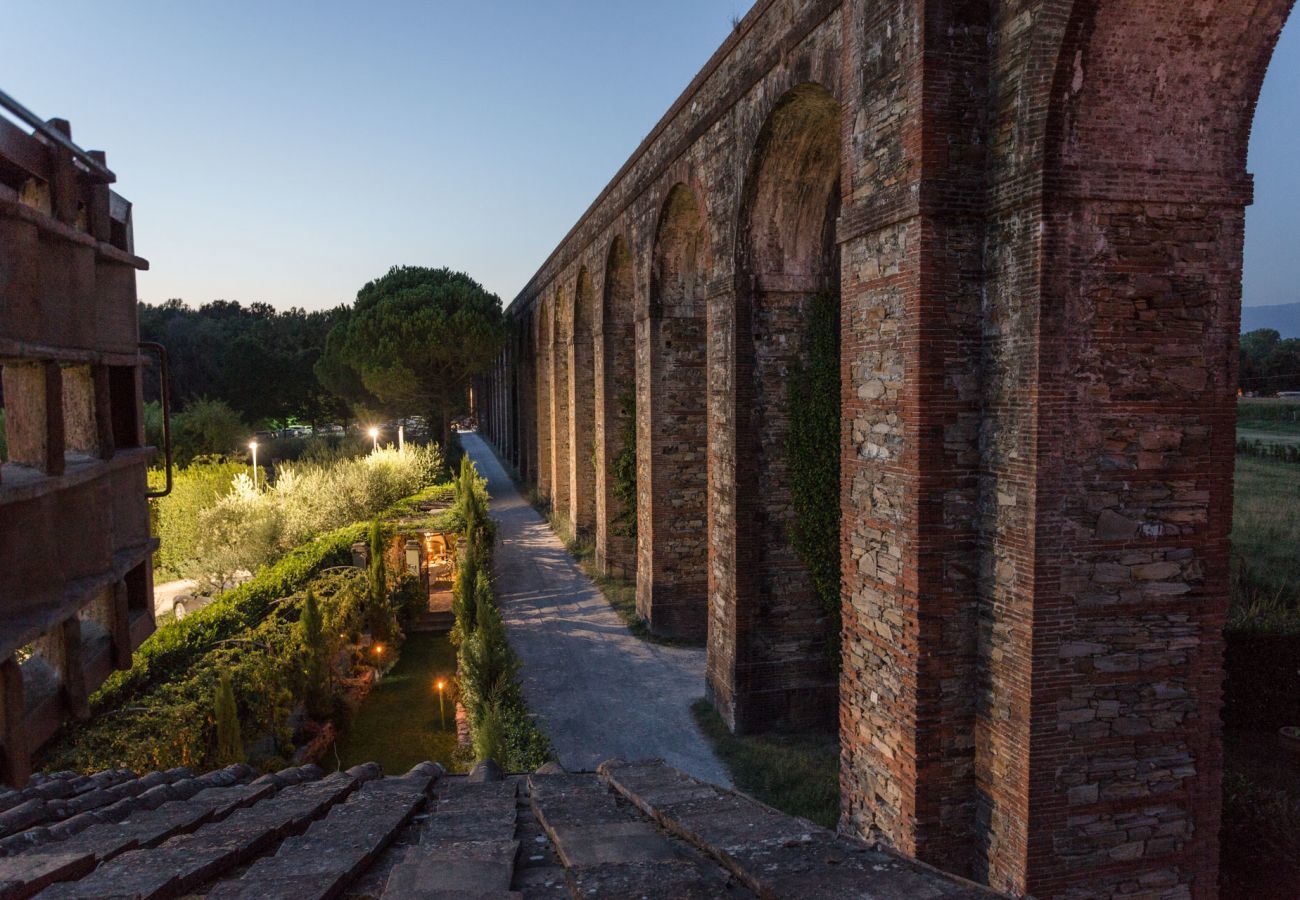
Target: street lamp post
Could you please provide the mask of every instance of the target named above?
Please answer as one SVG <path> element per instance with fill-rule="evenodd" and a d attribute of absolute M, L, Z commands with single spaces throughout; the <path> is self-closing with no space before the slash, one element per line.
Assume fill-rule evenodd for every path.
<path fill-rule="evenodd" d="M 255 490 L 258 483 L 257 458 L 257 453 L 258 445 L 256 440 L 249 442 L 249 448 L 251 452 L 252 470 L 253 484 Z"/>
<path fill-rule="evenodd" d="M 379 429 L 375 427 L 371 427 L 368 432 L 373 442 L 372 452 L 377 452 L 378 448 L 378 443 Z"/>

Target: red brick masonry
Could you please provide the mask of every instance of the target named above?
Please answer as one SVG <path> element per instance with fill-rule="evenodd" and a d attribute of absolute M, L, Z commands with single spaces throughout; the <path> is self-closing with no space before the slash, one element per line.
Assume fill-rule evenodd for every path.
<path fill-rule="evenodd" d="M 1243 217 L 1253 187 L 1244 166 L 1255 98 L 1291 0 L 1231 4 L 1180 0 L 760 0 L 510 307 L 520 335 L 481 387 L 487 437 L 570 516 L 569 483 L 592 464 L 570 455 L 579 422 L 593 422 L 598 556 L 612 566 L 624 558 L 607 525 L 612 383 L 637 385 L 640 538 L 635 565 L 640 610 L 658 632 L 708 638 L 708 694 L 737 731 L 816 727 L 839 714 L 844 827 L 995 887 L 1040 896 L 1215 896 L 1221 763 L 1219 709 L 1230 522 Z M 838 290 L 841 310 L 843 661 L 838 680 L 826 662 L 828 626 L 788 545 L 785 378 L 805 346 L 801 314 L 809 295 Z M 573 351 L 574 294 L 602 303 L 590 314 L 592 354 Z"/>

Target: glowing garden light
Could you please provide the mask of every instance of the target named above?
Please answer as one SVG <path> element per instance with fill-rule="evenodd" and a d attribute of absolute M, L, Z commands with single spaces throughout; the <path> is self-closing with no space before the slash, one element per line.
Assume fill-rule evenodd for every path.
<path fill-rule="evenodd" d="M 445 684 L 444 680 L 440 678 L 435 683 L 435 687 L 438 693 L 440 713 L 440 728 L 445 731 L 445 718 L 444 695 Z"/>

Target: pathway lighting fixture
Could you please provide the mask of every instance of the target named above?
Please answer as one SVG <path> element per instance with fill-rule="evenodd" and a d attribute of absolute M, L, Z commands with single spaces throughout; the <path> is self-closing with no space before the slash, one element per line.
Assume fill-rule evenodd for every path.
<path fill-rule="evenodd" d="M 398 446 L 399 454 L 404 454 L 404 426 L 399 424 L 398 429 Z"/>
<path fill-rule="evenodd" d="M 439 696 L 440 718 L 440 728 L 445 731 L 445 718 L 444 695 L 445 682 L 441 678 L 436 681 L 435 686 Z"/>
<path fill-rule="evenodd" d="M 251 452 L 252 470 L 253 484 L 255 490 L 258 482 L 257 459 L 257 454 L 258 444 L 256 440 L 252 440 L 248 445 Z"/>
<path fill-rule="evenodd" d="M 371 427 L 368 432 L 369 436 L 372 438 L 373 444 L 373 452 L 377 452 L 378 448 L 378 443 L 379 429 L 375 427 Z"/>

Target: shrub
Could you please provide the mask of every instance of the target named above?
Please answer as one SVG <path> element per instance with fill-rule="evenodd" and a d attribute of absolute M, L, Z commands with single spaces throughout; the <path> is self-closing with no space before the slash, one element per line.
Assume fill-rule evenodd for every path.
<path fill-rule="evenodd" d="M 334 531 L 293 550 L 273 565 L 260 571 L 246 583 L 225 592 L 208 605 L 184 618 L 163 625 L 136 650 L 131 669 L 113 673 L 92 698 L 92 704 L 98 711 L 117 706 L 146 690 L 183 672 L 218 641 L 231 638 L 263 620 L 274 601 L 302 589 L 315 574 L 325 567 L 350 563 L 350 546 L 364 535 L 364 526 L 355 525 Z"/>
<path fill-rule="evenodd" d="M 486 598 L 480 598 L 477 608 L 478 626 L 462 643 L 460 658 L 460 672 L 463 704 L 476 720 L 492 704 L 507 697 L 518 670 L 518 661 L 508 643 L 502 622 L 489 590 Z"/>
<path fill-rule="evenodd" d="M 329 648 L 325 640 L 321 612 L 314 591 L 308 586 L 305 597 L 302 613 L 298 623 L 303 651 L 303 696 L 308 714 L 315 718 L 322 718 L 329 713 L 329 687 L 327 675 L 329 663 Z"/>
<path fill-rule="evenodd" d="M 453 636 L 458 644 L 458 678 L 461 700 L 469 715 L 477 758 L 492 758 L 506 769 L 521 771 L 536 769 L 552 756 L 549 741 L 528 715 L 517 675 L 520 663 L 509 644 L 490 581 L 491 547 L 495 531 L 487 514 L 486 490 L 469 460 L 464 461 L 458 478 L 457 503 L 464 526 L 460 560 L 454 585 L 453 609 L 456 619 Z"/>
<path fill-rule="evenodd" d="M 481 761 L 490 759 L 505 767 L 509 766 L 507 744 L 501 711 L 497 703 L 488 703 L 478 717 L 473 734 L 473 745 L 476 760 Z"/>
<path fill-rule="evenodd" d="M 202 532 L 200 521 L 202 515 L 233 490 L 234 480 L 248 469 L 242 463 L 206 456 L 193 461 L 190 465 L 175 472 L 172 491 L 167 496 L 149 501 L 154 534 L 161 540 L 156 561 L 159 579 L 178 578 L 193 570 L 201 555 L 198 548 Z M 151 484 L 161 485 L 163 480 L 162 469 L 150 471 Z"/>

